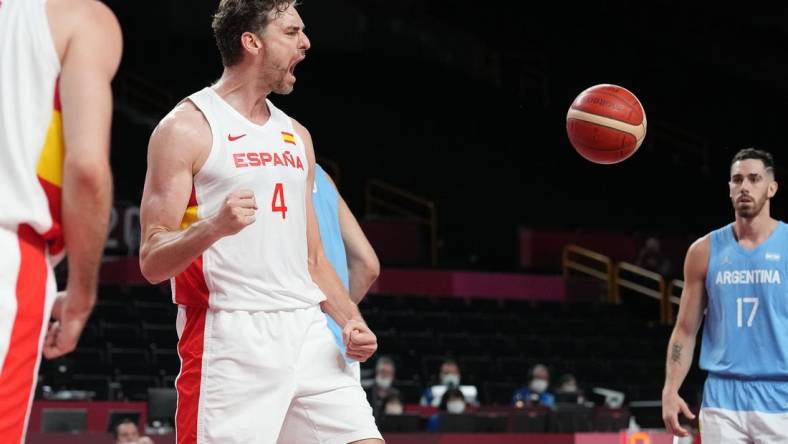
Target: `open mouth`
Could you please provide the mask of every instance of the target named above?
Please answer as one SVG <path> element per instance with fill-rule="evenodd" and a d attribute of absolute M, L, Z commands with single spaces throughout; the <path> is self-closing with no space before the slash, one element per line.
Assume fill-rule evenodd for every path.
<path fill-rule="evenodd" d="M 296 67 L 300 62 L 304 60 L 304 58 L 303 56 L 299 58 L 296 61 L 291 64 L 288 70 L 288 72 L 292 75 L 294 75 L 294 72 Z"/>

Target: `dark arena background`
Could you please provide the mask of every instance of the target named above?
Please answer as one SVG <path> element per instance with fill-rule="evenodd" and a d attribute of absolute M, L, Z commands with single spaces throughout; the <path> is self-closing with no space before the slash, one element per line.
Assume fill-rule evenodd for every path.
<path fill-rule="evenodd" d="M 382 265 L 379 278 L 359 308 L 380 342 L 378 353 L 362 366 L 362 383 L 372 394 L 378 357 L 391 358 L 402 414 L 378 405 L 376 420 L 388 443 L 672 443 L 660 416 L 667 344 L 678 307 L 684 255 L 691 241 L 734 220 L 728 189 L 730 161 L 737 150 L 754 145 L 775 155 L 778 182 L 784 175 L 788 57 L 788 11 L 745 3 L 649 2 L 472 2 L 464 0 L 304 0 L 299 8 L 313 46 L 297 69 L 294 93 L 270 99 L 311 130 L 319 163 L 331 174 L 376 251 Z M 97 304 L 75 353 L 42 363 L 27 437 L 30 443 L 111 443 L 113 425 L 128 417 L 156 444 L 174 443 L 175 381 L 180 365 L 169 283 L 151 287 L 139 272 L 139 206 L 145 178 L 147 143 L 154 126 L 181 99 L 218 79 L 223 69 L 209 25 L 216 1 L 108 1 L 124 32 L 124 54 L 116 80 L 112 143 L 115 202 Z M 629 159 L 617 165 L 597 165 L 580 157 L 566 135 L 566 110 L 580 91 L 602 82 L 625 86 L 641 100 L 649 122 L 644 145 Z M 458 367 L 467 407 L 459 414 L 421 402 L 424 391 L 440 383 L 441 368 L 448 358 Z M 515 392 L 529 387 L 532 367 L 546 365 L 553 402 L 546 406 L 539 396 L 514 399 Z M 695 359 L 680 392 L 695 413 L 700 406 L 704 377 Z M 771 201 L 772 216 L 781 220 L 787 207 L 784 190 Z M 67 269 L 57 269 L 62 284 Z M 568 374 L 579 390 L 572 392 Z"/>

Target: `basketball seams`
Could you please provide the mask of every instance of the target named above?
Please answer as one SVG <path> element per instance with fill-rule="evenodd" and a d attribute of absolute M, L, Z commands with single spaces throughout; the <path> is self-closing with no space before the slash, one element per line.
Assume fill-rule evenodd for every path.
<path fill-rule="evenodd" d="M 636 141 L 640 141 L 644 139 L 646 130 L 645 126 L 641 123 L 636 125 L 609 117 L 577 109 L 570 109 L 567 115 L 567 121 L 572 120 L 584 121 L 594 125 L 615 130 L 632 135 Z"/>
<path fill-rule="evenodd" d="M 630 96 L 636 102 L 630 103 L 624 100 L 621 97 L 610 91 L 603 90 L 585 91 L 571 104 L 570 109 L 575 109 L 581 111 L 590 112 L 580 107 L 577 103 L 579 99 L 587 95 L 598 94 L 610 97 L 616 99 L 616 102 L 624 105 L 632 112 L 636 114 L 640 113 L 640 122 L 636 124 L 613 118 L 614 120 L 618 120 L 635 125 L 642 124 L 646 114 L 642 110 L 642 105 L 634 94 L 625 89 L 621 88 L 621 90 L 627 92 Z M 638 109 L 639 106 L 640 112 Z"/>

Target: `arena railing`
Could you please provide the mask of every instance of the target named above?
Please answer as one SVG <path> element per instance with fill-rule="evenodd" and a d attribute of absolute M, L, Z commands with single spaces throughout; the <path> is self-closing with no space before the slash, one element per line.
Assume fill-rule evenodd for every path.
<path fill-rule="evenodd" d="M 608 303 L 617 304 L 621 302 L 621 289 L 625 288 L 639 295 L 659 300 L 660 323 L 669 324 L 673 322 L 673 304 L 679 304 L 679 297 L 675 295 L 676 289 L 683 289 L 683 282 L 675 279 L 668 285 L 663 277 L 659 274 L 627 262 L 615 262 L 609 257 L 597 252 L 572 244 L 563 247 L 563 277 L 568 279 L 572 270 L 602 281 L 607 285 L 608 293 Z"/>
<path fill-rule="evenodd" d="M 565 279 L 570 276 L 570 271 L 576 271 L 592 277 L 604 282 L 607 286 L 609 303 L 618 303 L 617 294 L 613 285 L 615 264 L 609 257 L 576 245 L 567 245 L 564 249 L 562 258 L 563 270 L 563 274 Z"/>
<path fill-rule="evenodd" d="M 684 282 L 681 280 L 675 279 L 670 282 L 667 292 L 668 303 L 666 306 L 666 316 L 669 323 L 673 323 L 675 319 L 674 318 L 674 309 L 673 305 L 680 305 L 680 294 L 684 287 Z M 676 293 L 678 289 L 678 296 Z"/>
<path fill-rule="evenodd" d="M 172 94 L 164 88 L 149 81 L 143 77 L 134 73 L 124 72 L 115 80 L 116 86 L 117 98 L 116 105 L 120 106 L 124 106 L 129 110 L 133 110 L 148 116 L 152 122 L 156 122 L 170 110 L 174 104 L 174 100 Z"/>
<path fill-rule="evenodd" d="M 660 321 L 664 324 L 668 323 L 667 311 L 669 303 L 667 295 L 667 286 L 664 278 L 660 274 L 626 262 L 619 262 L 616 267 L 616 271 L 614 275 L 613 287 L 616 294 L 616 300 L 620 301 L 620 294 L 621 288 L 626 288 L 638 294 L 652 298 L 660 302 Z M 636 276 L 641 279 L 640 283 L 626 276 Z M 656 289 L 645 285 L 643 281 L 656 285 Z"/>
<path fill-rule="evenodd" d="M 365 191 L 365 212 L 367 216 L 374 213 L 383 210 L 391 214 L 411 219 L 426 227 L 429 231 L 429 243 L 430 261 L 432 266 L 438 266 L 437 237 L 437 210 L 434 202 L 377 179 L 368 179 Z"/>

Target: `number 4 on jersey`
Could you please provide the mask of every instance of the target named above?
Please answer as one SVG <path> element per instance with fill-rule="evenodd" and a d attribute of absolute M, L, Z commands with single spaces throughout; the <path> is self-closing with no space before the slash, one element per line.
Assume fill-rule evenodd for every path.
<path fill-rule="evenodd" d="M 272 200 L 272 212 L 282 212 L 282 219 L 286 218 L 287 207 L 286 207 L 284 199 L 283 184 L 278 182 L 275 186 L 274 192 Z"/>

